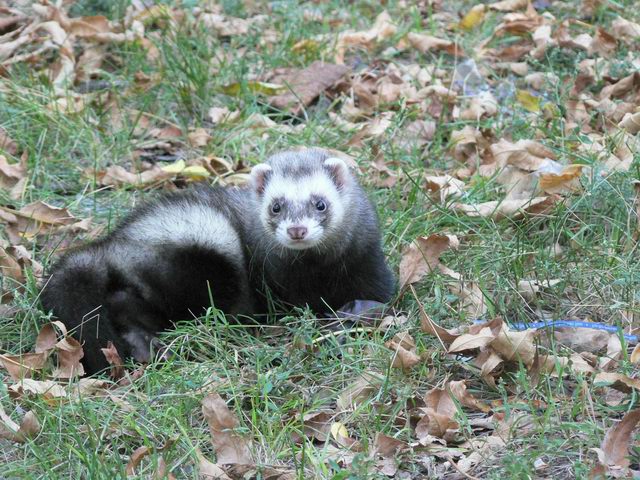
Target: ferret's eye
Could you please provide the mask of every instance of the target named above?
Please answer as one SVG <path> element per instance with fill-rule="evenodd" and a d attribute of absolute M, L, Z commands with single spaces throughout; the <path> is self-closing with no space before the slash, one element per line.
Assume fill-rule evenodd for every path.
<path fill-rule="evenodd" d="M 320 200 L 315 203 L 316 210 L 321 211 L 321 212 L 326 210 L 327 207 L 324 201 Z"/>
<path fill-rule="evenodd" d="M 280 212 L 281 210 L 281 206 L 278 202 L 274 202 L 272 205 L 271 209 L 274 214 L 276 214 Z"/>

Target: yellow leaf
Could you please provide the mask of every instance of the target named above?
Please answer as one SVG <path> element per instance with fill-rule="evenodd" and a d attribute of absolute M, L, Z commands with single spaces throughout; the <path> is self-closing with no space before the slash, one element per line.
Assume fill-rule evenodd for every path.
<path fill-rule="evenodd" d="M 334 422 L 331 426 L 331 433 L 334 438 L 334 439 L 339 440 L 342 438 L 348 438 L 349 436 L 348 432 L 346 428 L 342 423 L 338 422 Z"/>
<path fill-rule="evenodd" d="M 277 95 L 281 93 L 285 90 L 284 86 L 277 84 L 255 81 L 250 81 L 245 84 L 247 89 L 254 93 L 260 93 L 269 96 Z M 222 87 L 222 91 L 226 94 L 236 96 L 242 91 L 242 83 L 236 82 L 229 85 Z"/>
<path fill-rule="evenodd" d="M 296 53 L 307 52 L 314 52 L 318 50 L 319 46 L 318 41 L 311 39 L 303 39 L 294 44 L 291 50 Z"/>
<path fill-rule="evenodd" d="M 459 24 L 460 27 L 465 30 L 470 30 L 474 28 L 482 22 L 484 18 L 486 10 L 486 6 L 483 4 L 478 4 L 473 7 L 469 11 L 462 19 Z"/>
<path fill-rule="evenodd" d="M 210 176 L 210 173 L 204 167 L 197 165 L 188 166 L 179 173 L 184 176 L 192 177 L 196 178 L 203 177 L 205 178 Z"/>
<path fill-rule="evenodd" d="M 516 90 L 516 98 L 521 105 L 529 112 L 540 112 L 540 98 L 535 96 L 526 90 Z"/>
<path fill-rule="evenodd" d="M 184 160 L 179 160 L 173 163 L 162 167 L 162 170 L 168 173 L 173 173 L 175 174 L 180 173 L 184 170 L 186 165 Z"/>

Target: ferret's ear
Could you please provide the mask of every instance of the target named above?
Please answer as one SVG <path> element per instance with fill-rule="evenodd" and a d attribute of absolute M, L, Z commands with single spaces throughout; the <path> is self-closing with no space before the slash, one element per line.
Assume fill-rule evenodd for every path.
<path fill-rule="evenodd" d="M 323 167 L 327 169 L 338 188 L 342 188 L 349 182 L 350 176 L 349 169 L 345 162 L 341 159 L 337 157 L 331 157 L 324 160 Z"/>
<path fill-rule="evenodd" d="M 259 194 L 263 194 L 265 189 L 269 178 L 271 176 L 272 170 L 271 166 L 265 163 L 261 163 L 253 167 L 251 171 L 251 183 L 254 190 Z"/>

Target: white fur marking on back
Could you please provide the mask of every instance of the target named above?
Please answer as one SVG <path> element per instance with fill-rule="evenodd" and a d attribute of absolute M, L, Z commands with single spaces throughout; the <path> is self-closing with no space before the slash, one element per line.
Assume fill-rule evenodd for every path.
<path fill-rule="evenodd" d="M 161 243 L 174 243 L 182 245 L 194 244 L 213 249 L 222 254 L 229 255 L 238 265 L 243 263 L 243 255 L 240 238 L 234 227 L 224 215 L 208 206 L 200 204 L 182 204 L 180 205 L 162 205 L 154 209 L 151 214 L 140 218 L 126 228 L 126 233 L 130 240 Z"/>

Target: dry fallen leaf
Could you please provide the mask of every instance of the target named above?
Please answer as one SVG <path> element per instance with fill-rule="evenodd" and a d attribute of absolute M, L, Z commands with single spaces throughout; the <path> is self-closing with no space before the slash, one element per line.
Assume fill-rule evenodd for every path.
<path fill-rule="evenodd" d="M 56 344 L 56 348 L 58 359 L 58 367 L 53 373 L 54 378 L 71 378 L 75 376 L 80 376 L 84 375 L 84 368 L 80 362 L 84 355 L 82 344 L 72 337 L 65 337 Z"/>
<path fill-rule="evenodd" d="M 198 470 L 199 476 L 198 478 L 202 480 L 233 480 L 226 473 L 224 469 L 218 465 L 211 462 L 205 458 L 202 454 L 199 449 L 196 449 L 196 454 L 199 460 Z"/>
<path fill-rule="evenodd" d="M 624 468 L 630 467 L 629 448 L 632 442 L 631 435 L 640 421 L 640 409 L 634 409 L 625 414 L 621 421 L 610 428 L 607 432 L 602 444 L 601 448 L 604 453 L 604 460 L 607 466 L 614 466 Z"/>
<path fill-rule="evenodd" d="M 527 215 L 540 215 L 549 211 L 560 199 L 556 196 L 541 197 L 518 199 L 513 199 L 501 201 L 491 201 L 473 205 L 469 205 L 457 203 L 454 208 L 464 214 L 474 217 L 493 217 L 497 219 L 506 218 L 521 218 Z"/>
<path fill-rule="evenodd" d="M 290 112 L 294 115 L 300 115 L 303 109 L 314 101 L 319 95 L 332 86 L 350 71 L 349 67 L 342 65 L 336 65 L 317 61 L 303 69 L 290 68 L 283 71 L 276 71 L 275 75 L 268 78 L 271 82 L 286 86 L 286 91 L 270 98 L 269 103 L 277 109 Z"/>
<path fill-rule="evenodd" d="M 416 347 L 415 342 L 407 331 L 396 334 L 393 339 L 385 343 L 386 347 L 393 351 L 392 368 L 400 368 L 404 370 L 409 370 L 420 362 L 420 357 L 416 353 Z"/>
<path fill-rule="evenodd" d="M 559 173 L 540 173 L 539 188 L 544 192 L 548 194 L 560 194 L 564 195 L 577 192 L 583 189 L 580 181 L 580 177 L 586 165 L 568 165 Z"/>
<path fill-rule="evenodd" d="M 485 347 L 496 339 L 496 334 L 491 329 L 487 327 L 474 334 L 465 334 L 461 335 L 454 340 L 449 347 L 449 353 L 453 353 Z"/>
<path fill-rule="evenodd" d="M 373 394 L 378 391 L 384 380 L 380 374 L 370 371 L 365 371 L 355 380 L 340 393 L 336 401 L 339 411 L 346 411 L 354 409 L 360 404 L 367 400 Z"/>
<path fill-rule="evenodd" d="M 366 31 L 356 32 L 344 32 L 339 35 L 335 49 L 335 58 L 337 64 L 344 64 L 345 54 L 348 48 L 357 47 L 372 49 L 377 42 L 383 41 L 395 35 L 398 30 L 387 11 L 383 11 L 377 16 L 372 28 Z"/>
<path fill-rule="evenodd" d="M 633 389 L 640 390 L 640 379 L 631 378 L 628 376 L 623 374 L 608 372 L 600 372 L 594 377 L 593 381 L 594 385 L 606 385 L 617 390 L 619 390 L 625 393 L 630 393 Z"/>
<path fill-rule="evenodd" d="M 203 128 L 197 128 L 189 133 L 188 133 L 187 137 L 191 146 L 196 148 L 200 148 L 205 147 L 211 138 L 208 132 Z"/>
<path fill-rule="evenodd" d="M 48 352 L 43 352 L 39 353 L 28 353 L 17 355 L 6 355 L 0 354 L 0 365 L 7 370 L 12 379 L 18 381 L 22 379 L 27 379 L 44 367 L 48 358 Z"/>
<path fill-rule="evenodd" d="M 407 34 L 407 39 L 412 47 L 423 53 L 426 53 L 430 51 L 442 51 L 454 56 L 464 56 L 464 52 L 460 46 L 454 42 L 429 35 L 411 32 Z"/>
<path fill-rule="evenodd" d="M 441 176 L 426 176 L 425 179 L 427 190 L 433 195 L 437 197 L 440 203 L 444 203 L 449 197 L 453 197 L 453 198 L 462 196 L 464 193 L 465 186 L 464 182 L 446 174 Z"/>
<path fill-rule="evenodd" d="M 449 344 L 451 343 L 460 336 L 458 333 L 451 330 L 444 329 L 444 328 L 436 324 L 426 313 L 420 304 L 421 322 L 421 330 L 425 333 L 435 336 L 443 343 Z"/>
<path fill-rule="evenodd" d="M 532 365 L 535 357 L 536 349 L 534 342 L 536 335 L 536 331 L 532 329 L 523 331 L 510 331 L 503 327 L 494 340 L 490 343 L 490 347 L 495 351 L 506 361 L 523 362 L 528 368 Z"/>
<path fill-rule="evenodd" d="M 143 458 L 152 453 L 152 449 L 146 446 L 141 446 L 136 449 L 131 455 L 129 460 L 125 468 L 125 472 L 127 476 L 131 476 L 135 475 L 135 470 L 140 463 L 143 459 Z"/>
<path fill-rule="evenodd" d="M 109 341 L 106 348 L 101 348 L 101 350 L 108 362 L 110 366 L 110 377 L 115 380 L 118 380 L 124 376 L 124 365 L 123 361 L 118 352 L 114 344 L 110 341 Z"/>
<path fill-rule="evenodd" d="M 417 282 L 429 272 L 437 269 L 440 264 L 439 258 L 446 250 L 458 248 L 459 244 L 458 238 L 453 235 L 446 235 L 434 234 L 427 237 L 419 237 L 410 245 L 404 249 L 399 267 L 400 287 L 402 289 L 413 283 Z"/>
<path fill-rule="evenodd" d="M 40 432 L 41 426 L 34 412 L 29 410 L 24 416 L 20 424 L 15 423 L 6 413 L 0 404 L 0 438 L 6 439 L 18 443 L 22 443 L 26 441 L 26 439 L 34 437 Z"/>
<path fill-rule="evenodd" d="M 453 397 L 463 405 L 473 410 L 480 411 L 486 413 L 491 412 L 491 407 L 473 396 L 467 389 L 466 382 L 462 380 L 460 381 L 451 381 L 447 385 Z"/>
<path fill-rule="evenodd" d="M 203 399 L 202 404 L 202 408 L 203 414 L 208 423 L 214 448 L 216 453 L 217 463 L 222 464 L 253 464 L 249 446 L 249 441 L 233 431 L 238 427 L 239 423 L 236 417 L 228 408 L 225 401 L 216 393 L 212 393 Z"/>
<path fill-rule="evenodd" d="M 303 428 L 303 433 L 309 438 L 314 438 L 319 441 L 322 442 L 326 441 L 331 431 L 331 426 L 336 416 L 335 412 L 331 411 L 321 411 L 319 412 L 310 412 L 304 415 L 303 420 L 304 427 Z"/>

